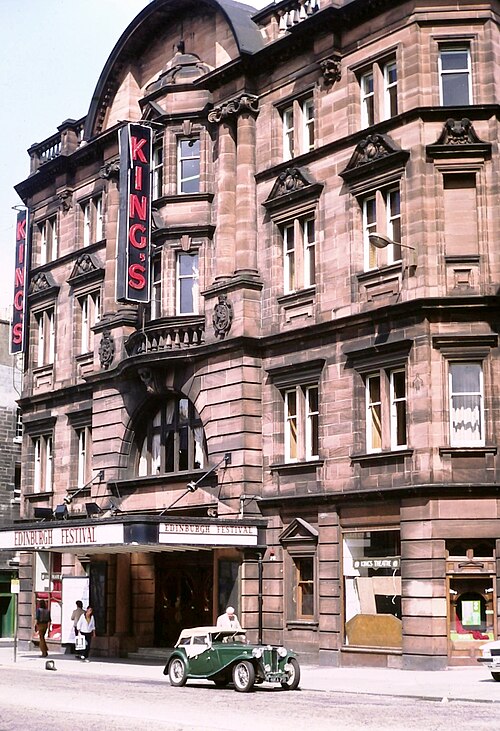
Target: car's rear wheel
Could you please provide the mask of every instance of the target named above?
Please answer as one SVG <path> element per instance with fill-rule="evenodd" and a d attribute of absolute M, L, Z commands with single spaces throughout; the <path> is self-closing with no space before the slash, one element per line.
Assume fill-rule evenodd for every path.
<path fill-rule="evenodd" d="M 290 658 L 287 664 L 288 676 L 287 680 L 281 683 L 283 689 L 288 690 L 295 690 L 299 686 L 300 678 L 300 667 L 298 661 L 294 658 Z"/>
<path fill-rule="evenodd" d="M 491 672 L 491 674 L 494 680 L 498 682 L 500 682 L 500 672 Z"/>
<path fill-rule="evenodd" d="M 180 658 L 174 658 L 170 663 L 168 672 L 171 685 L 176 687 L 180 687 L 185 685 L 187 680 L 187 672 L 185 664 Z"/>
<path fill-rule="evenodd" d="M 252 690 L 255 682 L 255 670 L 251 662 L 247 661 L 240 661 L 233 667 L 233 681 L 236 691 L 241 692 L 248 692 Z"/>

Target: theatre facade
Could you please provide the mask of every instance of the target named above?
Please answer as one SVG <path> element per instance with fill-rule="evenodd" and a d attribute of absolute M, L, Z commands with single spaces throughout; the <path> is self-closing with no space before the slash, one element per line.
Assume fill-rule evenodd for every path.
<path fill-rule="evenodd" d="M 498 211 L 499 28 L 496 2 L 441 3 L 432 9 L 420 0 L 283 0 L 258 11 L 231 0 L 154 0 L 137 16 L 110 53 L 83 120 L 66 119 L 51 138 L 30 147 L 30 175 L 15 187 L 25 207 L 18 215 L 12 351 L 24 353 L 21 520 L 0 530 L 0 550 L 20 552 L 19 640 L 33 644 L 34 610 L 41 599 L 50 601 L 52 616 L 48 647 L 61 650 L 72 642 L 69 618 L 77 598 L 94 606 L 97 622 L 96 654 L 122 656 L 141 648 L 171 648 L 182 628 L 211 623 L 231 603 L 252 640 L 289 645 L 304 657 L 327 664 L 427 668 L 474 663 L 482 643 L 497 636 L 500 545 L 498 307 L 500 221 Z"/>

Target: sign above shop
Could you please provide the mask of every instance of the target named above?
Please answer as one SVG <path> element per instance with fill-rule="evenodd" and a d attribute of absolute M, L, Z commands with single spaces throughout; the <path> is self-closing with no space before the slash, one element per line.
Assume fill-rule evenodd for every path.
<path fill-rule="evenodd" d="M 123 543 L 124 531 L 122 524 L 105 525 L 93 524 L 84 526 L 42 527 L 35 529 L 23 529 L 0 532 L 0 549 L 29 550 L 48 550 L 54 548 L 71 549 L 71 548 Z"/>
<path fill-rule="evenodd" d="M 400 557 L 389 557 L 387 558 L 374 558 L 356 559 L 352 562 L 355 569 L 365 568 L 374 569 L 388 568 L 389 569 L 400 569 Z"/>
<path fill-rule="evenodd" d="M 159 543 L 170 544 L 222 545 L 257 546 L 257 526 L 234 524 L 217 524 L 161 523 L 159 529 Z"/>

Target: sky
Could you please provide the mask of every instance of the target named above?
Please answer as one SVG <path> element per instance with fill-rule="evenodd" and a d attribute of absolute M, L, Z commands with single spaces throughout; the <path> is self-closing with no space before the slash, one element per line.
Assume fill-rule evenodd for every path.
<path fill-rule="evenodd" d="M 29 176 L 29 157 L 26 150 L 34 143 L 40 142 L 57 132 L 57 127 L 68 118 L 79 119 L 87 114 L 92 95 L 101 72 L 116 42 L 133 18 L 148 4 L 150 0 L 0 0 L 0 27 L 2 31 L 2 43 L 0 47 L 0 97 L 3 111 L 0 117 L 0 317 L 10 319 L 14 283 L 15 211 L 12 206 L 23 204 L 13 187 Z M 257 8 L 265 7 L 273 0 L 250 0 L 249 4 Z"/>

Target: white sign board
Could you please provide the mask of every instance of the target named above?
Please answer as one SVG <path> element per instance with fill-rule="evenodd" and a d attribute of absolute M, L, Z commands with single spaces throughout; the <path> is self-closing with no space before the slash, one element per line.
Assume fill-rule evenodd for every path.
<path fill-rule="evenodd" d="M 72 612 L 76 609 L 76 601 L 81 600 L 85 610 L 89 603 L 89 580 L 88 576 L 74 577 L 63 576 L 62 581 L 62 606 L 61 629 L 61 640 L 62 644 L 74 643 L 75 639 L 73 624 L 71 617 Z"/>
<path fill-rule="evenodd" d="M 124 540 L 123 524 L 101 525 L 97 524 L 82 526 L 41 527 L 36 529 L 23 529 L 7 531 L 0 531 L 0 549 L 29 550 L 47 550 L 53 548 L 60 548 L 70 550 L 77 547 L 88 547 L 115 544 L 123 544 Z"/>
<path fill-rule="evenodd" d="M 161 523 L 159 529 L 159 544 L 213 545 L 252 546 L 257 546 L 257 527 L 234 524 L 228 524 L 224 525 L 216 524 Z"/>

